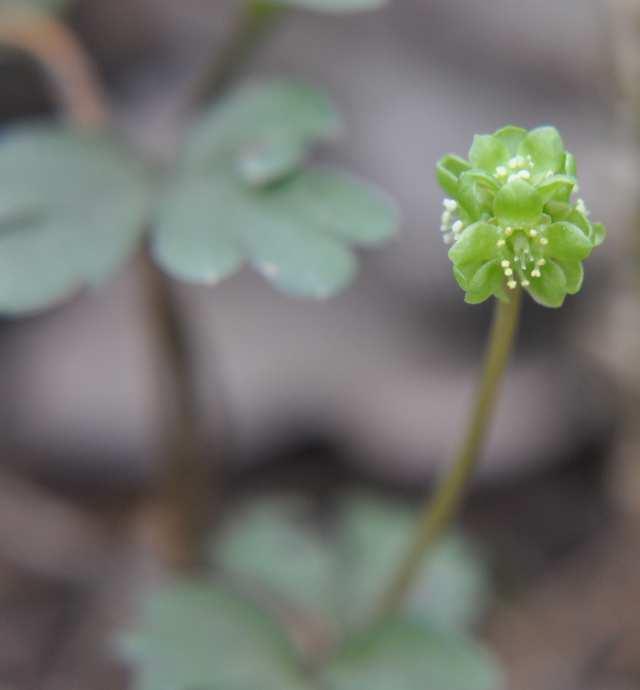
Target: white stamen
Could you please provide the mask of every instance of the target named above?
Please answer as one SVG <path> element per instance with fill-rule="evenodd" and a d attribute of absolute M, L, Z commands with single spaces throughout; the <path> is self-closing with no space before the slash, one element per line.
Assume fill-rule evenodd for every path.
<path fill-rule="evenodd" d="M 516 289 L 517 285 L 517 282 L 514 280 L 509 280 L 507 284 L 508 288 L 512 290 Z"/>
<path fill-rule="evenodd" d="M 503 239 L 499 239 L 496 244 L 497 247 L 503 247 L 506 245 L 506 241 Z"/>
<path fill-rule="evenodd" d="M 453 224 L 452 229 L 454 233 L 459 233 L 464 227 L 464 223 L 460 220 L 458 220 Z"/>
<path fill-rule="evenodd" d="M 548 245 L 548 239 L 544 237 L 541 237 L 539 240 L 540 244 L 543 245 Z"/>
<path fill-rule="evenodd" d="M 530 229 L 528 235 L 533 238 L 537 236 L 538 234 L 537 230 L 533 229 Z"/>
<path fill-rule="evenodd" d="M 513 231 L 513 228 L 511 227 L 507 227 L 505 230 L 505 234 L 507 237 L 512 235 Z"/>
<path fill-rule="evenodd" d="M 521 282 L 521 286 L 527 288 L 530 284 L 529 280 L 525 279 L 524 278 Z"/>
<path fill-rule="evenodd" d="M 535 278 L 542 276 L 540 270 L 536 268 L 531 272 L 531 276 Z"/>
<path fill-rule="evenodd" d="M 501 267 L 504 268 L 509 268 L 510 266 L 510 261 L 508 260 L 505 260 L 501 261 Z"/>
<path fill-rule="evenodd" d="M 457 209 L 458 205 L 457 201 L 449 198 L 445 198 L 443 201 L 444 208 L 448 211 L 454 211 Z"/>
<path fill-rule="evenodd" d="M 524 180 L 529 180 L 531 177 L 531 173 L 527 170 L 521 170 L 518 174 L 519 177 Z"/>
<path fill-rule="evenodd" d="M 540 259 L 536 261 L 536 263 L 537 266 L 543 266 L 546 264 L 546 260 L 543 258 Z"/>
<path fill-rule="evenodd" d="M 506 176 L 508 172 L 506 167 L 501 165 L 496 168 L 496 176 L 499 177 L 504 177 Z"/>
<path fill-rule="evenodd" d="M 583 214 L 583 215 L 587 216 L 589 215 L 589 211 L 588 211 L 584 201 L 582 198 L 579 198 L 576 203 L 576 210 Z"/>
<path fill-rule="evenodd" d="M 504 275 L 508 277 L 512 276 L 513 274 L 513 270 L 510 268 L 505 268 L 504 271 Z"/>

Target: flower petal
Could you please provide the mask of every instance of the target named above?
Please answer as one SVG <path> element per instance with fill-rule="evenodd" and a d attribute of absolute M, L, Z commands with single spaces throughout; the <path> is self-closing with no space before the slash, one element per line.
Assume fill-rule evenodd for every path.
<path fill-rule="evenodd" d="M 552 200 L 555 201 L 568 202 L 576 183 L 574 178 L 566 175 L 555 175 L 546 179 L 537 186 L 536 189 L 542 197 L 545 204 Z"/>
<path fill-rule="evenodd" d="M 593 244 L 577 225 L 567 222 L 556 222 L 547 227 L 544 234 L 548 241 L 545 253 L 549 256 L 562 260 L 567 260 L 580 261 L 588 257 L 593 248 Z"/>
<path fill-rule="evenodd" d="M 528 226 L 537 223 L 543 210 L 543 199 L 533 186 L 523 180 L 517 179 L 504 185 L 495 196 L 493 211 L 501 225 L 512 226 Z"/>
<path fill-rule="evenodd" d="M 477 170 L 463 172 L 459 179 L 457 194 L 457 198 L 461 205 L 468 213 L 474 221 L 480 220 L 483 216 L 487 217 L 491 215 L 492 204 L 495 191 L 490 189 L 486 186 L 486 180 L 489 176 L 481 171 Z M 479 184 L 480 177 L 485 181 L 483 184 Z"/>
<path fill-rule="evenodd" d="M 471 168 L 470 164 L 460 157 L 453 154 L 447 154 L 438 161 L 436 168 L 436 174 L 438 182 L 443 189 L 449 196 L 453 197 L 457 196 L 458 179 L 462 172 Z"/>
<path fill-rule="evenodd" d="M 577 177 L 577 170 L 575 157 L 571 153 L 567 152 L 565 153 L 564 172 L 565 174 L 573 177 Z"/>
<path fill-rule="evenodd" d="M 549 261 L 541 270 L 541 276 L 532 280 L 527 289 L 535 301 L 543 306 L 555 308 L 562 306 L 567 292 L 567 280 L 565 273 L 557 263 L 553 261 Z"/>
<path fill-rule="evenodd" d="M 508 125 L 496 131 L 493 136 L 504 143 L 507 147 L 511 156 L 517 155 L 519 145 L 525 137 L 527 133 L 525 129 L 512 125 Z"/>
<path fill-rule="evenodd" d="M 522 141 L 519 147 L 519 154 L 525 156 L 531 156 L 534 164 L 533 167 L 534 172 L 538 173 L 550 171 L 554 173 L 560 172 L 563 168 L 565 163 L 565 151 L 563 142 L 557 130 L 553 127 L 546 126 L 531 130 Z"/>
<path fill-rule="evenodd" d="M 602 223 L 593 223 L 592 228 L 593 232 L 591 238 L 594 246 L 599 246 L 603 242 L 606 237 L 606 229 Z"/>
<path fill-rule="evenodd" d="M 584 272 L 582 263 L 578 261 L 555 261 L 563 271 L 565 275 L 567 285 L 566 289 L 568 294 L 576 294 L 581 289 L 584 277 Z"/>
<path fill-rule="evenodd" d="M 493 174 L 498 166 L 505 163 L 509 158 L 509 150 L 506 144 L 499 139 L 491 135 L 475 135 L 472 145 L 469 151 L 469 159 L 473 167 L 481 169 L 489 173 Z"/>
<path fill-rule="evenodd" d="M 449 257 L 452 262 L 459 267 L 463 267 L 467 264 L 477 264 L 491 260 L 497 256 L 497 252 L 496 243 L 500 236 L 498 229 L 494 226 L 490 224 L 482 222 L 477 222 L 465 229 L 462 233 L 459 238 L 449 251 Z"/>
<path fill-rule="evenodd" d="M 476 304 L 484 301 L 501 290 L 504 280 L 503 274 L 496 258 L 495 260 L 482 264 L 467 285 L 465 299 L 466 303 Z"/>

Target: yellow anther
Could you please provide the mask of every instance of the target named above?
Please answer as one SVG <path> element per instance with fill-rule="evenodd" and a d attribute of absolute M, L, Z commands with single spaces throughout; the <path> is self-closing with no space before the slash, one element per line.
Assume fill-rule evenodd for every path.
<path fill-rule="evenodd" d="M 544 245 L 548 245 L 548 239 L 544 237 L 541 237 L 539 240 L 540 244 L 544 246 Z"/>
<path fill-rule="evenodd" d="M 514 280 L 509 280 L 507 284 L 508 288 L 512 290 L 516 289 L 517 285 L 517 282 Z"/>

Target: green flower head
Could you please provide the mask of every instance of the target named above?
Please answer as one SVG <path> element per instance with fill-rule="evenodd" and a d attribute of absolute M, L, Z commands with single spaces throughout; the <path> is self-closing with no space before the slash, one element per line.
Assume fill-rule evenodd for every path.
<path fill-rule="evenodd" d="M 528 131 L 514 126 L 507 126 L 490 135 L 475 135 L 467 160 L 455 155 L 446 155 L 437 163 L 437 179 L 446 194 L 441 228 L 445 242 L 452 245 L 449 254 L 456 280 L 465 292 L 466 302 L 479 303 L 493 295 L 502 300 L 508 300 L 509 292 L 521 286 L 540 304 L 550 307 L 560 307 L 567 294 L 577 294 L 583 282 L 582 262 L 605 237 L 604 225 L 591 222 L 583 199 L 572 200 L 573 193 L 578 191 L 575 160 L 566 150 L 556 128 L 545 126 Z"/>

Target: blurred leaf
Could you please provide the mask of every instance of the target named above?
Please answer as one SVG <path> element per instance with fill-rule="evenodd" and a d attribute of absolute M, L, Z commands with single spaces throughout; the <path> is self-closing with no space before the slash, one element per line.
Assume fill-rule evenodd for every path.
<path fill-rule="evenodd" d="M 272 4 L 277 5 L 282 5 L 324 12 L 356 12 L 366 10 L 380 9 L 388 3 L 388 0 L 271 0 Z"/>
<path fill-rule="evenodd" d="M 326 94 L 303 84 L 281 80 L 275 80 L 266 83 L 254 84 L 238 89 L 219 104 L 214 105 L 192 128 L 186 146 L 185 167 L 199 169 L 223 160 L 250 184 L 263 185 L 281 178 L 300 166 L 315 141 L 333 138 L 341 129 L 341 122 Z"/>
<path fill-rule="evenodd" d="M 351 626 L 361 624 L 370 615 L 380 593 L 387 584 L 399 560 L 405 555 L 415 528 L 415 512 L 392 503 L 371 498 L 360 498 L 345 501 L 342 533 L 343 573 L 341 580 L 342 610 Z M 419 615 L 426 620 L 443 628 L 467 629 L 479 620 L 489 599 L 489 580 L 485 565 L 466 539 L 457 533 L 443 539 L 438 548 L 425 563 L 407 607 L 407 613 Z"/>
<path fill-rule="evenodd" d="M 340 654 L 329 664 L 324 678 L 326 689 L 331 690 L 497 690 L 502 686 L 498 665 L 487 651 L 472 641 L 460 635 L 435 629 L 418 623 L 402 620 L 388 622 L 376 629 L 348 641 Z"/>
<path fill-rule="evenodd" d="M 148 187 L 146 173 L 119 144 L 107 135 L 79 134 L 59 128 L 40 126 L 7 130 L 0 142 L 0 312 L 15 314 L 43 308 L 65 297 L 84 286 L 98 284 L 123 264 L 133 252 L 142 232 L 148 209 Z"/>
<path fill-rule="evenodd" d="M 349 245 L 374 245 L 391 236 L 398 222 L 395 206 L 378 190 L 345 174 L 326 170 L 299 170 L 311 144 L 336 132 L 339 122 L 324 94 L 297 84 L 278 81 L 243 89 L 210 112 L 191 132 L 182 164 L 158 216 L 152 239 L 152 250 L 157 262 L 169 273 L 182 280 L 213 284 L 233 274 L 246 262 L 263 274 L 274 286 L 290 295 L 321 298 L 335 294 L 349 283 L 355 272 L 356 261 Z"/>
<path fill-rule="evenodd" d="M 470 543 L 458 532 L 444 539 L 425 565 L 422 580 L 415 589 L 407 609 L 412 613 L 421 614 L 426 620 L 441 627 L 467 631 L 478 622 L 485 611 L 491 596 L 488 572 L 485 564 Z"/>
<path fill-rule="evenodd" d="M 144 603 L 139 632 L 126 638 L 120 647 L 128 659 L 136 663 L 135 690 L 291 690 L 303 690 L 307 687 L 298 670 L 293 652 L 280 629 L 265 615 L 249 603 L 209 582 L 184 581 L 153 592 Z"/>
<path fill-rule="evenodd" d="M 305 523 L 309 506 L 296 501 L 278 500 L 263 500 L 251 506 L 247 513 L 234 522 L 222 540 L 216 552 L 216 559 L 231 576 L 242 576 L 249 583 L 253 582 L 309 612 L 324 614 L 334 609 L 334 577 L 335 565 L 334 556 L 329 543 Z"/>
<path fill-rule="evenodd" d="M 5 7 L 22 7 L 33 8 L 53 13 L 61 12 L 71 5 L 76 0 L 0 0 L 0 8 Z"/>
<path fill-rule="evenodd" d="M 253 584 L 272 593 L 281 601 L 287 601 L 331 623 L 335 618 L 348 627 L 357 627 L 367 620 L 383 587 L 387 584 L 397 562 L 405 553 L 415 527 L 415 512 L 384 500 L 360 497 L 345 497 L 340 507 L 333 529 L 321 536 L 305 522 L 304 504 L 281 499 L 261 501 L 230 527 L 217 546 L 216 559 L 232 575 L 241 576 L 249 586 Z M 479 620 L 489 599 L 489 580 L 485 566 L 467 540 L 454 533 L 445 539 L 427 562 L 407 607 L 407 612 L 441 628 L 467 630 Z"/>
<path fill-rule="evenodd" d="M 389 236 L 396 225 L 395 210 L 383 195 L 375 189 L 343 174 L 324 170 L 306 171 L 267 189 L 252 189 L 222 168 L 203 174 L 184 175 L 172 191 L 161 209 L 153 237 L 153 254 L 160 265 L 169 273 L 184 280 L 213 284 L 234 273 L 244 262 L 248 262 L 278 289 L 295 296 L 323 298 L 335 294 L 349 283 L 355 272 L 356 261 L 349 244 L 374 244 Z"/>

